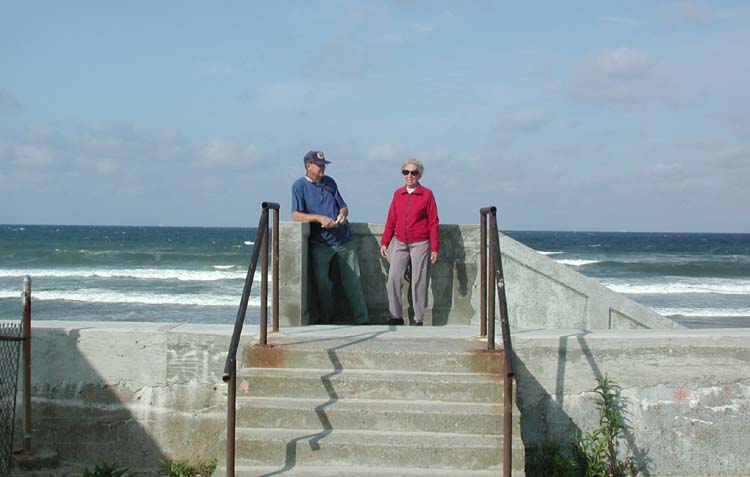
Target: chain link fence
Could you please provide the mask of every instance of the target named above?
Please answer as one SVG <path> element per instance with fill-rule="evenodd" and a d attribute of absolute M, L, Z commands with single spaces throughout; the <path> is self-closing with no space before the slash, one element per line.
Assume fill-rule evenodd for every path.
<path fill-rule="evenodd" d="M 19 358 L 22 339 L 22 327 L 20 323 L 0 323 L 0 476 L 7 476 L 11 473 L 16 400 L 17 393 Z"/>

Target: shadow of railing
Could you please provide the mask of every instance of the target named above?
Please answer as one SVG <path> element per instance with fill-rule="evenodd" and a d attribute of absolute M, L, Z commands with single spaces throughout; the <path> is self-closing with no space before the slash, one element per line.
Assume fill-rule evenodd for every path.
<path fill-rule="evenodd" d="M 337 353 L 341 350 L 378 337 L 384 334 L 392 332 L 393 330 L 380 331 L 363 333 L 347 338 L 356 338 L 351 341 L 325 350 L 333 368 L 332 372 L 320 376 L 322 384 L 328 395 L 328 400 L 318 405 L 314 408 L 323 430 L 297 437 L 289 441 L 286 446 L 285 463 L 282 468 L 272 472 L 264 474 L 259 477 L 268 477 L 283 474 L 292 470 L 297 465 L 297 443 L 307 440 L 311 451 L 318 451 L 321 447 L 321 442 L 335 430 L 327 414 L 327 410 L 337 402 L 340 398 L 332 381 L 334 377 L 339 375 L 345 370 Z M 325 339 L 291 342 L 285 343 L 285 345 L 296 345 L 314 342 L 337 341 L 342 338 L 323 338 Z"/>
<path fill-rule="evenodd" d="M 605 375 L 596 359 L 594 352 L 585 339 L 592 333 L 588 330 L 580 330 L 567 335 L 560 336 L 558 342 L 555 373 L 552 393 L 548 392 L 546 387 L 533 376 L 536 371 L 529 370 L 524 361 L 518 357 L 514 360 L 518 387 L 517 400 L 521 415 L 521 429 L 522 439 L 527 449 L 537 448 L 546 443 L 554 443 L 563 448 L 570 448 L 575 434 L 584 432 L 565 411 L 566 381 L 566 372 L 569 359 L 569 345 L 572 340 L 577 344 L 592 374 L 591 390 L 604 379 Z M 625 398 L 620 396 L 618 409 L 623 417 L 625 443 L 629 454 L 641 469 L 640 475 L 649 476 L 651 460 L 646 449 L 639 447 L 631 430 L 626 405 L 630 402 Z M 527 467 L 530 467 L 531 453 L 526 452 Z"/>

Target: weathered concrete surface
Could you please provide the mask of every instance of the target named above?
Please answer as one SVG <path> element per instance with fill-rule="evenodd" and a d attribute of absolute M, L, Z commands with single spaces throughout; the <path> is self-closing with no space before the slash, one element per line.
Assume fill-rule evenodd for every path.
<path fill-rule="evenodd" d="M 522 435 L 526 447 L 550 439 L 566 441 L 574 429 L 589 430 L 596 419 L 592 392 L 597 378 L 606 374 L 621 385 L 628 403 L 630 433 L 624 449 L 646 448 L 653 475 L 683 476 L 714 475 L 750 475 L 745 442 L 750 432 L 750 330 L 717 330 L 527 331 L 520 330 L 513 333 Z M 33 443 L 59 451 L 62 460 L 94 464 L 105 458 L 135 468 L 157 467 L 159 458 L 204 459 L 218 456 L 225 425 L 225 385 L 220 381 L 231 329 L 229 325 L 174 325 L 131 323 L 35 322 L 33 332 Z M 307 340 L 341 339 L 375 332 L 401 343 L 407 357 L 413 337 L 472 339 L 478 330 L 466 327 L 309 326 L 283 329 L 284 336 Z M 253 330 L 249 328 L 243 342 L 248 343 Z"/>
<path fill-rule="evenodd" d="M 511 323 L 513 328 L 614 329 L 655 328 L 677 328 L 677 324 L 557 262 L 501 234 L 501 247 Z M 425 325 L 477 325 L 479 321 L 480 297 L 480 233 L 478 225 L 458 225 L 446 224 L 440 226 L 441 251 L 438 263 L 431 267 Z M 280 319 L 283 324 L 296 326 L 314 323 L 316 314 L 314 288 L 310 279 L 308 251 L 309 224 L 286 222 L 280 224 Z M 385 323 L 389 317 L 386 290 L 388 262 L 379 255 L 379 244 L 383 229 L 383 224 L 352 223 L 352 230 L 359 257 L 364 290 L 372 323 Z M 410 316 L 408 287 L 403 288 L 404 317 Z M 346 324 L 348 310 L 343 300 L 338 303 L 338 314 Z"/>
<path fill-rule="evenodd" d="M 221 380 L 231 327 L 141 323 L 36 322 L 33 327 L 32 350 L 32 369 L 34 446 L 42 445 L 58 451 L 62 460 L 94 464 L 105 460 L 136 468 L 156 468 L 161 458 L 206 459 L 216 457 L 216 439 L 225 429 L 225 388 Z"/>
<path fill-rule="evenodd" d="M 605 331 L 593 333 L 574 331 L 519 332 L 512 337 L 517 356 L 518 404 L 521 409 L 523 439 L 528 447 L 547 440 L 568 443 L 574 429 L 590 430 L 598 426 L 593 390 L 598 379 L 606 375 L 621 386 L 629 428 L 623 450 L 641 458 L 641 462 L 650 462 L 651 475 L 750 475 L 750 461 L 747 456 L 747 437 L 750 433 L 750 330 L 694 330 L 686 331 Z"/>

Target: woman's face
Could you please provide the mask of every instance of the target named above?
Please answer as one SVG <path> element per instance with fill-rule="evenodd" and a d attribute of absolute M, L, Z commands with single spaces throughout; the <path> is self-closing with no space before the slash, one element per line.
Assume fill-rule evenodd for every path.
<path fill-rule="evenodd" d="M 408 188 L 415 188 L 420 177 L 417 166 L 410 163 L 405 165 L 402 169 L 402 173 L 404 176 L 405 183 Z"/>

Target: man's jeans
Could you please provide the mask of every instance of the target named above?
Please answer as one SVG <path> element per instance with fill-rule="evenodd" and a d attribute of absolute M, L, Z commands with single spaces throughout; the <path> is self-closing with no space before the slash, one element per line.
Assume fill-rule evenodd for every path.
<path fill-rule="evenodd" d="M 339 245 L 331 245 L 315 243 L 311 243 L 312 267 L 318 294 L 321 316 L 320 323 L 331 323 L 334 305 L 333 298 L 333 284 L 329 274 L 331 261 L 335 256 L 342 287 L 353 312 L 355 324 L 365 324 L 369 321 L 367 308 L 360 279 L 360 269 L 356 250 L 352 240 Z"/>

